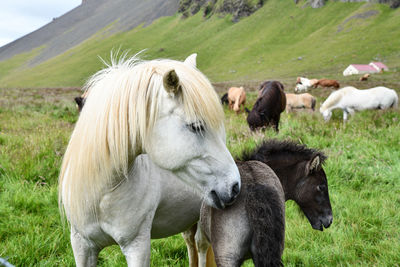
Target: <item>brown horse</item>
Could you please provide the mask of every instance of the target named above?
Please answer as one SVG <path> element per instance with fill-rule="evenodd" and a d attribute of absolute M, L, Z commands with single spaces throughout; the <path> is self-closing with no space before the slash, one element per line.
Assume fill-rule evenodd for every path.
<path fill-rule="evenodd" d="M 289 112 L 294 109 L 312 109 L 314 112 L 315 108 L 316 100 L 312 95 L 308 93 L 300 94 L 293 94 L 287 93 L 286 96 L 286 112 Z"/>
<path fill-rule="evenodd" d="M 341 86 L 340 85 L 337 80 L 323 79 L 319 79 L 318 82 L 313 85 L 315 89 L 316 88 L 319 86 L 323 87 L 324 88 L 335 87 L 333 88 L 337 89 Z"/>
<path fill-rule="evenodd" d="M 231 87 L 228 91 L 228 99 L 229 107 L 230 109 L 235 111 L 237 115 L 240 111 L 240 106 L 243 106 L 243 109 L 246 101 L 246 95 L 245 91 L 243 87 Z"/>
<path fill-rule="evenodd" d="M 279 126 L 280 114 L 285 110 L 286 104 L 286 98 L 283 85 L 277 81 L 268 81 L 263 83 L 260 87 L 259 93 L 260 97 L 256 101 L 251 112 L 247 109 L 245 110 L 249 113 L 247 119 L 249 126 L 252 131 L 259 129 L 272 124 L 277 132 L 279 131 L 278 124 Z"/>
<path fill-rule="evenodd" d="M 297 144 L 290 141 L 269 140 L 264 142 L 255 149 L 251 151 L 243 153 L 240 159 L 246 161 L 257 160 L 267 164 L 275 173 L 278 177 L 285 193 L 285 200 L 294 200 L 300 207 L 303 212 L 306 216 L 313 229 L 322 231 L 324 227 L 327 228 L 332 224 L 332 210 L 329 197 L 328 186 L 326 175 L 322 166 L 327 157 L 321 151 L 308 148 L 304 145 Z M 195 245 L 194 236 L 196 232 L 196 227 L 194 227 L 185 232 L 184 236 L 191 258 L 189 261 L 191 267 L 197 266 L 197 260 L 191 256 L 196 256 L 195 249 Z M 209 266 L 209 258 L 209 253 L 207 256 L 207 266 Z M 205 251 L 200 252 L 204 256 Z M 240 166 L 238 164 L 241 174 Z"/>

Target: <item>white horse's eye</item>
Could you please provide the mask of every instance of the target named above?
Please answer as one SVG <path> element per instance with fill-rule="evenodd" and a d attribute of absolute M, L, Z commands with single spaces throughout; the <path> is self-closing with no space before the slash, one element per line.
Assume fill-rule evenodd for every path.
<path fill-rule="evenodd" d="M 192 132 L 197 133 L 201 133 L 205 131 L 205 128 L 203 123 L 199 121 L 197 122 L 195 122 L 187 124 L 187 126 Z"/>

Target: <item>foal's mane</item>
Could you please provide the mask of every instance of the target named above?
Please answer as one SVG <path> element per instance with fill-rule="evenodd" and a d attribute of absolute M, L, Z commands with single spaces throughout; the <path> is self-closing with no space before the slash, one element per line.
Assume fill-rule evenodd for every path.
<path fill-rule="evenodd" d="M 260 144 L 254 149 L 250 151 L 244 151 L 238 158 L 243 161 L 256 160 L 261 161 L 267 164 L 271 161 L 278 160 L 287 160 L 294 157 L 299 160 L 309 160 L 313 158 L 318 155 L 322 164 L 327 158 L 323 152 L 316 149 L 312 149 L 305 146 L 306 145 L 296 143 L 292 141 L 288 140 L 281 141 L 276 139 L 273 139 L 264 141 Z"/>
<path fill-rule="evenodd" d="M 148 145 L 148 137 L 156 122 L 159 111 L 159 105 L 164 92 L 163 81 L 163 75 L 172 69 L 178 74 L 182 92 L 174 97 L 182 104 L 187 121 L 203 121 L 209 130 L 219 131 L 223 124 L 223 110 L 218 97 L 209 80 L 197 69 L 182 62 L 167 60 L 142 61 L 135 57 L 127 59 L 112 60 L 110 66 L 98 72 L 91 77 L 85 86 L 87 97 L 85 104 L 74 129 L 64 156 L 59 178 L 59 199 L 60 207 L 64 206 L 67 217 L 75 225 L 81 225 L 89 218 L 97 218 L 97 208 L 102 195 L 120 184 L 122 180 L 127 178 L 130 165 L 138 154 L 145 152 Z"/>

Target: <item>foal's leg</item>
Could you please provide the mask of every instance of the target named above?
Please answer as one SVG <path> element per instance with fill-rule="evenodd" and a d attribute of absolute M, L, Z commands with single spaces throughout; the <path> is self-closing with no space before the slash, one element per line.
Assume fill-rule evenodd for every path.
<path fill-rule="evenodd" d="M 80 234 L 71 226 L 71 243 L 74 255 L 75 261 L 77 267 L 87 267 L 96 266 L 99 252 L 100 252 L 100 248 L 96 246 L 93 242 L 85 238 Z"/>
<path fill-rule="evenodd" d="M 195 236 L 197 228 L 197 224 L 194 224 L 192 227 L 182 233 L 182 237 L 184 238 L 187 248 L 189 260 L 189 266 L 192 267 L 198 267 L 198 259 L 196 245 L 195 240 Z"/>
<path fill-rule="evenodd" d="M 196 245 L 198 250 L 198 258 L 199 262 L 198 266 L 201 267 L 206 267 L 207 251 L 210 245 L 209 240 L 208 242 L 207 238 L 204 233 L 201 229 L 200 225 L 198 224 L 197 230 L 195 236 Z"/>

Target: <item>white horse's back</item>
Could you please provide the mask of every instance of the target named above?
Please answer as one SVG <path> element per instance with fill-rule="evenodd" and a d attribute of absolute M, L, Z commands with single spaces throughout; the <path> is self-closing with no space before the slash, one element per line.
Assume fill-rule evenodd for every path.
<path fill-rule="evenodd" d="M 381 87 L 370 88 L 372 89 L 359 90 L 357 89 L 348 94 L 343 97 L 341 104 L 345 107 L 349 107 L 355 110 L 376 109 L 386 109 L 397 105 L 398 99 L 396 92 L 393 90 L 385 87 L 379 86 Z"/>

